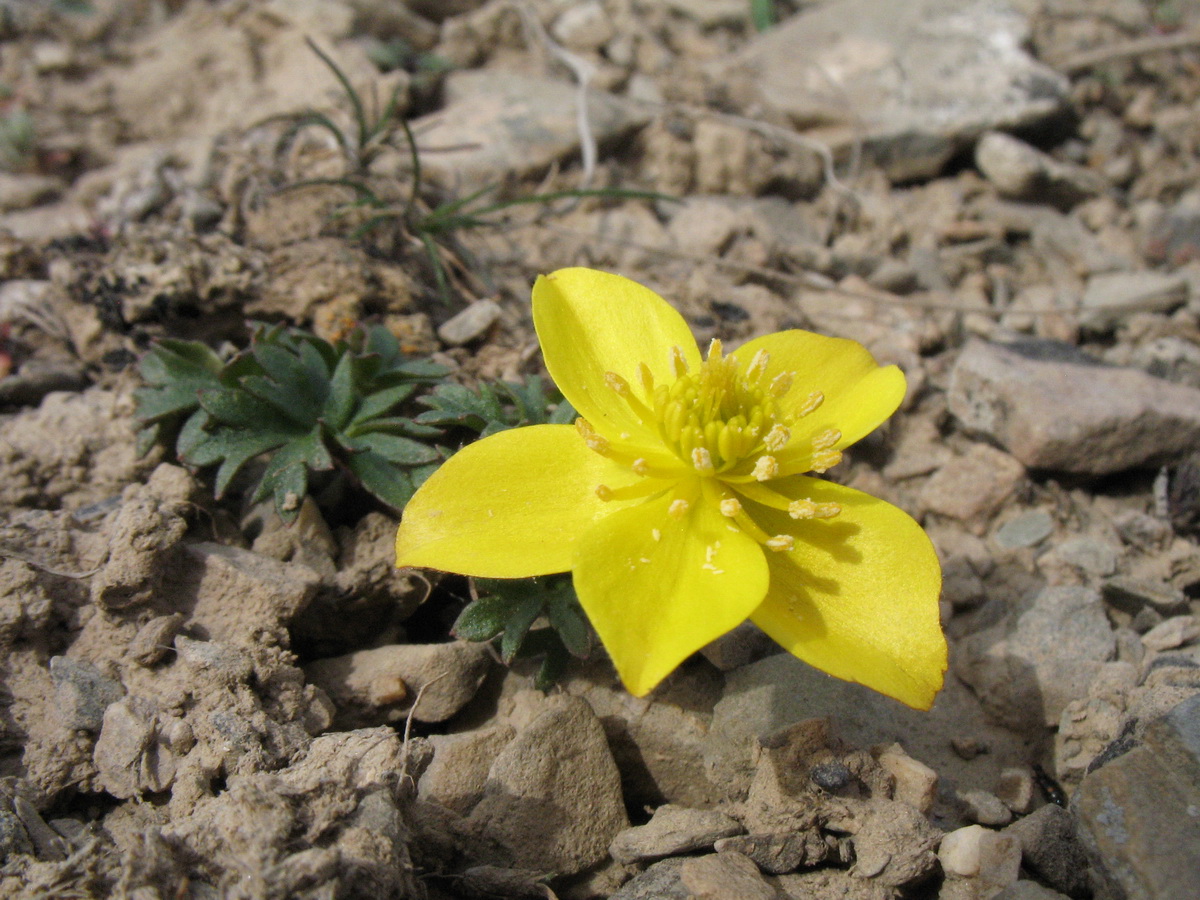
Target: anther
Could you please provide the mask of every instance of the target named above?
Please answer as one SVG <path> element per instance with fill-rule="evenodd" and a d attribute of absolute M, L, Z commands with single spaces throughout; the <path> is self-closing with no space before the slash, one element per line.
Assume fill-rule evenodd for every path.
<path fill-rule="evenodd" d="M 596 496 L 603 502 L 608 502 L 612 500 L 614 495 L 612 489 L 603 484 L 599 484 L 595 489 Z"/>
<path fill-rule="evenodd" d="M 731 518 L 738 516 L 742 511 L 742 505 L 736 498 L 728 498 L 720 501 L 719 505 L 719 509 L 722 515 Z"/>
<path fill-rule="evenodd" d="M 654 392 L 654 381 L 653 374 L 647 364 L 644 361 L 639 364 L 639 375 L 646 398 L 653 398 Z"/>
<path fill-rule="evenodd" d="M 651 536 L 654 541 L 657 542 L 661 541 L 662 535 L 661 531 L 654 527 L 651 531 Z"/>
<path fill-rule="evenodd" d="M 793 375 L 787 371 L 776 376 L 771 382 L 769 388 L 769 392 L 774 398 L 779 398 L 786 394 L 791 388 L 793 383 Z"/>
<path fill-rule="evenodd" d="M 632 390 L 626 379 L 614 372 L 606 372 L 603 377 L 606 385 L 617 394 L 623 398 L 627 398 L 632 396 Z"/>
<path fill-rule="evenodd" d="M 668 514 L 677 519 L 681 519 L 685 517 L 689 511 L 690 505 L 686 499 L 678 498 L 671 502 L 668 508 Z"/>
<path fill-rule="evenodd" d="M 764 376 L 769 363 L 769 354 L 764 350 L 759 349 L 752 359 L 747 369 L 746 374 L 747 380 L 756 381 Z"/>
<path fill-rule="evenodd" d="M 769 549 L 778 552 L 787 552 L 793 550 L 795 545 L 795 538 L 789 535 L 777 535 L 769 539 L 765 542 L 765 546 Z"/>
<path fill-rule="evenodd" d="M 830 428 L 816 435 L 812 440 L 812 446 L 815 451 L 822 451 L 831 448 L 841 440 L 842 434 L 838 429 Z"/>
<path fill-rule="evenodd" d="M 842 455 L 840 451 L 832 450 L 825 450 L 813 454 L 810 471 L 822 474 L 842 461 Z"/>
<path fill-rule="evenodd" d="M 670 359 L 672 370 L 677 378 L 680 378 L 687 374 L 688 370 L 687 362 L 682 350 L 679 346 L 673 345 L 670 351 Z"/>
<path fill-rule="evenodd" d="M 630 467 L 633 472 L 638 475 L 644 477 L 649 474 L 649 463 L 643 458 L 637 458 L 632 463 Z"/>
<path fill-rule="evenodd" d="M 775 458 L 768 455 L 760 456 L 756 462 L 752 472 L 753 477 L 760 482 L 769 480 L 777 476 L 779 468 Z"/>
<path fill-rule="evenodd" d="M 809 395 L 801 406 L 797 409 L 796 414 L 799 417 L 803 417 L 812 413 L 822 405 L 824 398 L 823 394 L 819 391 L 814 391 Z"/>
<path fill-rule="evenodd" d="M 707 476 L 715 474 L 715 469 L 710 452 L 706 448 L 698 447 L 692 450 L 691 457 L 693 465 L 698 474 Z"/>
<path fill-rule="evenodd" d="M 776 423 L 768 433 L 764 439 L 764 446 L 769 450 L 773 452 L 777 452 L 783 449 L 791 438 L 790 430 L 786 427 Z"/>
<path fill-rule="evenodd" d="M 609 454 L 611 450 L 610 443 L 595 431 L 587 420 L 581 417 L 576 419 L 575 427 L 589 449 L 603 456 Z"/>

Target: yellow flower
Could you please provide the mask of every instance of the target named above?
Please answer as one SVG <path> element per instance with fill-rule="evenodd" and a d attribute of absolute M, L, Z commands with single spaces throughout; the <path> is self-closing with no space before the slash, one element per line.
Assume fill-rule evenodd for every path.
<path fill-rule="evenodd" d="M 533 290 L 533 317 L 548 371 L 581 418 L 574 425 L 542 425 L 504 431 L 470 445 L 445 462 L 408 502 L 397 538 L 397 565 L 430 567 L 479 577 L 524 577 L 571 570 L 577 595 L 629 691 L 643 696 L 692 653 L 749 618 L 795 656 L 837 677 L 861 683 L 916 708 L 928 709 L 942 684 L 947 652 L 939 621 L 940 569 L 928 537 L 906 513 L 869 495 L 805 474 L 823 472 L 840 462 L 842 450 L 869 433 L 894 412 L 904 395 L 905 378 L 896 366 L 880 367 L 858 343 L 792 330 L 759 337 L 728 356 L 716 340 L 703 360 L 684 319 L 652 291 L 618 276 L 575 267 L 538 278 Z"/>

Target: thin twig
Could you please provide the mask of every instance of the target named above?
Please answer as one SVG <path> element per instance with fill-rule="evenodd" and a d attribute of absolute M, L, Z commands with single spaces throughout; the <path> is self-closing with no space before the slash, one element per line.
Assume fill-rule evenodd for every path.
<path fill-rule="evenodd" d="M 1157 35 L 1124 41 L 1076 54 L 1057 64 L 1056 68 L 1070 75 L 1078 75 L 1104 63 L 1155 53 L 1200 47 L 1200 31 L 1193 30 L 1173 34 Z"/>
<path fill-rule="evenodd" d="M 104 567 L 105 563 L 101 563 L 91 570 L 75 573 L 57 569 L 39 561 L 6 545 L 0 544 L 0 557 L 16 559 L 34 568 L 51 575 L 76 580 L 88 578 L 96 574 Z"/>
<path fill-rule="evenodd" d="M 580 190 L 589 188 L 593 180 L 598 159 L 598 148 L 589 117 L 588 102 L 588 89 L 595 70 L 593 65 L 581 57 L 572 53 L 551 38 L 526 2 L 516 4 L 529 43 L 537 42 L 546 48 L 552 56 L 568 68 L 574 77 L 577 85 L 576 102 L 576 124 L 580 139 L 581 149 L 582 175 L 580 181 Z M 578 204 L 577 200 L 562 211 L 568 212 Z"/>

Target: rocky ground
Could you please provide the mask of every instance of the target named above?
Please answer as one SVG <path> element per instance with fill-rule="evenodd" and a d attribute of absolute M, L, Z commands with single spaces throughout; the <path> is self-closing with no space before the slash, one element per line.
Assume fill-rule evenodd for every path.
<path fill-rule="evenodd" d="M 0 0 L 0 672 L 0 895 L 13 897 L 812 898 L 1179 898 L 1200 895 L 1200 21 L 1195 4 L 1162 0 L 835 0 L 775 3 L 777 25 L 757 33 L 745 0 L 130 0 Z M 334 520 L 307 504 L 294 527 L 234 496 L 215 502 L 210 477 L 135 451 L 136 360 L 158 336 L 244 346 L 246 318 L 291 322 L 334 337 L 359 320 L 385 323 L 413 353 L 434 354 L 464 383 L 539 371 L 527 297 L 534 275 L 570 264 L 615 270 L 650 285 L 684 311 L 701 342 L 800 327 L 856 339 L 909 375 L 904 409 L 830 475 L 906 508 L 924 523 L 941 555 L 952 672 L 933 710 L 923 714 L 810 669 L 746 630 L 708 647 L 644 701 L 626 695 L 603 658 L 576 665 L 549 695 L 533 689 L 532 670 L 503 668 L 486 648 L 447 637 L 461 602 L 390 565 L 395 516 L 377 509 Z M 346 174 L 410 214 L 495 184 L 500 198 L 583 187 L 654 191 L 677 200 L 566 199 L 498 212 L 503 225 L 438 235 L 434 265 L 411 215 L 368 224 Z M 345 94 L 306 38 L 331 57 L 368 102 L 394 96 L 420 147 L 421 192 L 404 142 L 335 142 L 328 127 L 295 128 L 297 112 L 320 111 L 353 136 Z"/>

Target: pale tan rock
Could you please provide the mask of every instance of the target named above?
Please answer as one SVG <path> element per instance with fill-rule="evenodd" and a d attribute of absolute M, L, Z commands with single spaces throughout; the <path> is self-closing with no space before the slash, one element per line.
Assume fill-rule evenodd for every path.
<path fill-rule="evenodd" d="M 894 744 L 879 754 L 878 759 L 881 766 L 893 777 L 895 783 L 893 799 L 907 803 L 923 813 L 928 813 L 932 808 L 936 795 L 938 779 L 937 773 L 933 769 L 908 755 L 899 744 Z"/>
<path fill-rule="evenodd" d="M 739 853 L 727 851 L 720 853 L 686 860 L 680 868 L 680 881 L 694 900 L 777 900 L 777 891 L 762 875 L 755 864 L 747 857 Z"/>
<path fill-rule="evenodd" d="M 921 490 L 920 501 L 923 509 L 960 520 L 976 534 L 983 534 L 988 522 L 1019 486 L 1025 477 L 1024 467 L 1010 455 L 985 444 L 973 444 L 966 454 L 952 459 L 935 472 Z"/>

